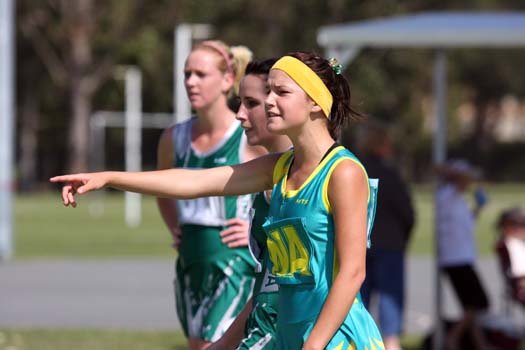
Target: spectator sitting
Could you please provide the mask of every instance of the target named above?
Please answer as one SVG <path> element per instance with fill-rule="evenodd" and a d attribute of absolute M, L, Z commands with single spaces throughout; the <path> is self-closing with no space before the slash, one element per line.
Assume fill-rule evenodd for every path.
<path fill-rule="evenodd" d="M 512 298 L 521 304 L 525 306 L 525 214 L 521 208 L 515 207 L 504 211 L 499 218 L 497 226 L 499 230 L 500 235 L 496 244 L 496 249 L 502 270 L 509 285 Z"/>

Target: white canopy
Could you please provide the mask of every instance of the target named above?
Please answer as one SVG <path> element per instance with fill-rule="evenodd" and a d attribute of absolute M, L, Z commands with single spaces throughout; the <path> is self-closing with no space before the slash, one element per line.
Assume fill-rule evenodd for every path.
<path fill-rule="evenodd" d="M 525 12 L 430 12 L 418 14 L 369 20 L 321 27 L 317 38 L 319 45 L 329 48 L 344 46 L 393 47 L 431 47 L 435 48 L 460 47 L 508 47 L 525 46 Z"/>
<path fill-rule="evenodd" d="M 445 106 L 446 86 L 446 58 L 445 49 L 477 47 L 482 48 L 502 48 L 525 47 L 525 12 L 509 12 L 429 12 L 368 20 L 320 27 L 317 37 L 318 44 L 325 48 L 327 57 L 335 57 L 344 65 L 353 59 L 363 47 L 380 48 L 413 48 L 418 47 L 436 49 L 436 59 L 434 67 L 434 85 L 436 105 L 436 127 L 434 147 L 434 163 L 441 163 L 446 157 L 445 137 L 446 133 Z"/>

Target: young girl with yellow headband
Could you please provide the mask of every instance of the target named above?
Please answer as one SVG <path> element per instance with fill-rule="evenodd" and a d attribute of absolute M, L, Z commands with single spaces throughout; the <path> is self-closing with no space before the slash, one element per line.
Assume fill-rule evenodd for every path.
<path fill-rule="evenodd" d="M 289 136 L 294 148 L 286 153 L 268 155 L 240 165 L 199 170 L 177 169 L 139 173 L 107 172 L 52 177 L 51 182 L 65 182 L 62 192 L 63 205 L 76 207 L 75 195 L 106 187 L 176 198 L 193 198 L 212 195 L 237 195 L 273 189 L 268 217 L 264 225 L 271 262 L 271 270 L 279 285 L 279 297 L 277 331 L 277 349 L 384 349 L 380 334 L 371 317 L 362 304 L 359 290 L 365 274 L 365 259 L 368 233 L 373 219 L 375 192 L 362 165 L 352 153 L 336 143 L 342 125 L 356 114 L 350 107 L 350 91 L 347 81 L 340 73 L 340 67 L 313 53 L 294 52 L 278 60 L 269 73 L 270 92 L 265 102 L 268 115 L 267 127 L 272 132 Z"/>

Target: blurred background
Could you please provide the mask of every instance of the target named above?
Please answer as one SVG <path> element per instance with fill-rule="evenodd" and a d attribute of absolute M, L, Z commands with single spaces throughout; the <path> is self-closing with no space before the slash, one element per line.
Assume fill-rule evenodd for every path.
<path fill-rule="evenodd" d="M 170 331 L 177 328 L 169 280 L 174 253 L 152 197 L 138 202 L 139 220 L 126 221 L 124 194 L 88 195 L 76 210 L 62 208 L 57 187 L 48 184 L 48 178 L 61 173 L 105 169 L 121 170 L 126 168 L 126 133 L 123 120 L 127 108 L 142 112 L 138 162 L 141 169 L 155 169 L 157 141 L 163 128 L 175 121 L 177 72 L 177 28 L 189 28 L 193 39 L 217 38 L 231 45 L 247 45 L 257 58 L 275 57 L 293 50 L 323 51 L 316 38 L 322 26 L 433 11 L 525 11 L 523 0 L 418 1 L 373 0 L 363 1 L 325 0 L 258 1 L 244 0 L 156 0 L 13 0 L 14 92 L 13 155 L 12 183 L 1 185 L 13 193 L 12 226 L 12 255 L 0 265 L 0 349 L 183 349 L 182 334 Z M 495 299 L 494 313 L 503 310 L 503 285 L 494 261 L 495 223 L 503 208 L 525 204 L 525 48 L 455 48 L 447 51 L 446 134 L 447 157 L 466 158 L 481 170 L 489 204 L 478 222 L 476 235 L 484 269 L 481 274 Z M 434 245 L 433 197 L 434 179 L 432 148 L 436 124 L 433 74 L 434 48 L 363 48 L 342 73 L 351 81 L 353 105 L 372 119 L 389 125 L 393 133 L 394 159 L 413 194 L 417 221 L 409 247 L 407 334 L 403 340 L 408 348 L 416 349 L 432 327 L 433 311 L 430 304 Z M 360 127 L 351 124 L 344 132 L 343 143 L 353 149 Z M 133 93 L 132 73 L 138 74 L 139 107 L 125 99 Z M 67 302 L 66 292 L 82 297 L 90 313 L 76 308 L 79 302 Z M 102 294 L 101 289 L 111 290 L 121 308 Z M 38 279 L 57 287 L 49 289 L 36 286 Z M 154 314 L 147 324 L 128 320 L 146 319 L 149 312 Z M 452 316 L 457 308 L 452 297 L 448 299 Z M 85 279 L 99 277 L 100 288 Z M 129 314 L 137 304 L 143 304 L 141 309 Z M 115 272 L 104 280 L 103 272 Z M 59 265 L 66 266 L 65 270 L 52 270 Z"/>

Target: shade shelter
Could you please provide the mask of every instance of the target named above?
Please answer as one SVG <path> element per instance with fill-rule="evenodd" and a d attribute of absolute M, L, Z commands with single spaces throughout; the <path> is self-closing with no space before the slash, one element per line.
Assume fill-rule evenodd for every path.
<path fill-rule="evenodd" d="M 344 65 L 349 64 L 363 48 L 427 48 L 435 51 L 433 88 L 435 103 L 435 126 L 433 148 L 433 162 L 436 166 L 446 159 L 446 137 L 447 131 L 445 111 L 446 103 L 446 51 L 455 48 L 525 48 L 525 12 L 427 12 L 422 13 L 331 25 L 319 28 L 317 39 L 319 45 L 324 48 L 328 57 L 336 57 Z M 441 285 L 436 261 L 436 319 L 441 320 Z M 441 349 L 441 331 L 440 322 L 436 322 L 437 333 L 434 349 Z"/>

